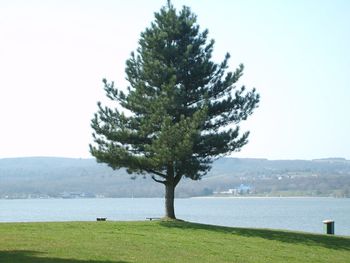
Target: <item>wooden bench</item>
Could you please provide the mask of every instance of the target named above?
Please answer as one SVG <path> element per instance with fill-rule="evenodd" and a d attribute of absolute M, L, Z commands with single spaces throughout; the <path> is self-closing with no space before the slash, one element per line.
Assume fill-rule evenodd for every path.
<path fill-rule="evenodd" d="M 159 220 L 162 218 L 156 217 L 146 217 L 146 219 L 151 220 L 149 221 L 155 220 Z"/>

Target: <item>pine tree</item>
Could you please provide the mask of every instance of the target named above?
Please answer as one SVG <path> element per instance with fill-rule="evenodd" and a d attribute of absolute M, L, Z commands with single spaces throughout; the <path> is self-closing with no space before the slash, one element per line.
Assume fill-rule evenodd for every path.
<path fill-rule="evenodd" d="M 175 219 L 174 204 L 175 188 L 184 176 L 197 181 L 208 172 L 214 159 L 237 150 L 247 143 L 249 132 L 240 134 L 238 124 L 249 116 L 258 105 L 259 96 L 254 89 L 246 91 L 244 85 L 238 89 L 235 85 L 244 72 L 242 63 L 234 72 L 227 72 L 229 55 L 228 53 L 221 64 L 216 64 L 211 60 L 214 44 L 213 40 L 207 41 L 208 30 L 201 31 L 194 15 L 188 7 L 183 7 L 179 13 L 169 1 L 155 16 L 155 21 L 141 34 L 137 51 L 132 53 L 126 64 L 127 80 L 130 84 L 126 93 L 115 87 L 113 82 L 103 81 L 107 97 L 117 104 L 120 110 L 107 107 L 98 102 L 98 111 L 92 120 L 94 145 L 90 145 L 91 154 L 100 162 L 106 163 L 114 169 L 125 167 L 129 173 L 150 175 L 153 180 L 165 186 L 165 216 Z"/>

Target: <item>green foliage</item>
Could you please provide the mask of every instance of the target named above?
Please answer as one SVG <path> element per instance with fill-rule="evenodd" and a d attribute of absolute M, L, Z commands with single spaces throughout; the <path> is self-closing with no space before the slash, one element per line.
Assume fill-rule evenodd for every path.
<path fill-rule="evenodd" d="M 326 263 L 331 262 L 349 262 L 350 254 L 350 239 L 346 237 L 319 235 L 271 230 L 235 228 L 214 226 L 175 221 L 141 222 L 110 222 L 72 222 L 50 223 L 0 223 L 0 262 L 23 263 L 60 263 L 87 262 L 100 263 L 123 262 L 230 262 L 242 263 L 283 262 L 289 263 L 310 262 Z"/>
<path fill-rule="evenodd" d="M 132 53 L 126 64 L 127 79 L 130 85 L 126 94 L 104 79 L 106 95 L 123 110 L 104 107 L 99 103 L 99 109 L 92 122 L 93 134 L 95 145 L 90 145 L 91 153 L 98 161 L 108 163 L 114 170 L 125 166 L 130 173 L 150 173 L 162 179 L 158 180 L 153 176 L 154 180 L 166 184 L 170 182 L 176 186 L 183 176 L 196 180 L 207 173 L 214 158 L 238 150 L 247 143 L 248 131 L 240 136 L 238 123 L 248 117 L 259 102 L 259 95 L 253 90 L 246 92 L 245 87 L 237 88 L 235 84 L 243 74 L 243 64 L 233 72 L 227 72 L 229 55 L 228 53 L 221 64 L 216 64 L 211 59 L 215 41 L 207 41 L 208 30 L 201 32 L 195 16 L 188 7 L 183 7 L 179 13 L 170 2 L 155 15 L 155 21 L 141 34 L 137 51 Z"/>

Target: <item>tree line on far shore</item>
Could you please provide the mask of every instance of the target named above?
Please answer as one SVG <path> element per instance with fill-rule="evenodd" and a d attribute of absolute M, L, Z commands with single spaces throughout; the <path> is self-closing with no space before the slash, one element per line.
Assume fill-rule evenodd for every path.
<path fill-rule="evenodd" d="M 181 197 L 206 196 L 216 192 L 226 191 L 244 184 L 252 187 L 251 194 L 263 196 L 267 195 L 284 196 L 325 196 L 350 197 L 350 161 L 332 159 L 319 161 L 294 160 L 273 161 L 264 159 L 252 159 L 224 158 L 215 162 L 211 171 L 206 177 L 199 181 L 188 180 L 179 184 L 176 196 Z M 72 197 L 98 197 L 102 196 L 109 197 L 163 197 L 164 189 L 159 184 L 155 184 L 149 178 L 145 179 L 141 176 L 131 179 L 124 170 L 115 171 L 103 164 L 98 164 L 94 159 L 38 158 L 14 158 L 12 159 L 0 159 L 0 198 L 10 197 L 8 198 L 64 197 L 73 192 Z"/>

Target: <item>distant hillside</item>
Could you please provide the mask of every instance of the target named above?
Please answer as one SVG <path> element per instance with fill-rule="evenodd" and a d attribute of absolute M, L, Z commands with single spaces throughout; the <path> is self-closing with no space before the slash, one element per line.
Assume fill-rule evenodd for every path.
<path fill-rule="evenodd" d="M 136 180 L 131 180 L 132 176 L 126 173 L 124 169 L 114 171 L 105 164 L 99 164 L 93 159 L 82 159 L 39 157 L 19 158 L 0 159 L 0 198 L 57 197 L 94 197 L 98 196 L 115 197 L 146 197 L 163 196 L 163 187 L 147 177 L 137 176 Z M 178 197 L 185 197 L 203 195 L 209 195 L 215 192 L 220 192 L 237 187 L 241 184 L 248 185 L 253 189 L 249 194 L 260 195 L 294 195 L 329 196 L 350 196 L 350 161 L 340 158 L 319 159 L 310 161 L 302 160 L 282 160 L 222 158 L 213 163 L 213 169 L 201 180 L 196 182 L 188 179 L 183 180 L 179 185 L 176 192 Z"/>

